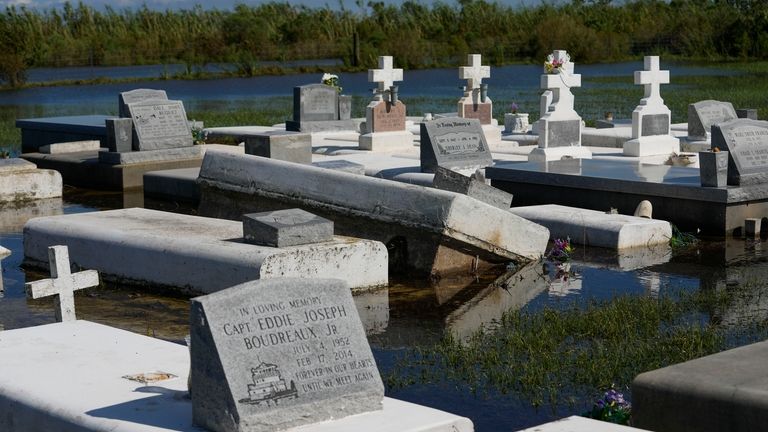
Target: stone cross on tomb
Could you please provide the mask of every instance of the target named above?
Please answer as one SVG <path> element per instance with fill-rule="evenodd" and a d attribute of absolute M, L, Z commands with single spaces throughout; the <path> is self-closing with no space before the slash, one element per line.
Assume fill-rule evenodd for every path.
<path fill-rule="evenodd" d="M 468 57 L 469 66 L 463 66 L 459 68 L 459 78 L 467 80 L 467 84 L 466 91 L 468 92 L 476 90 L 480 88 L 483 78 L 490 78 L 490 66 L 481 66 L 481 54 L 470 54 Z"/>
<path fill-rule="evenodd" d="M 56 322 L 66 322 L 76 320 L 74 300 L 74 291 L 99 285 L 98 271 L 88 270 L 72 274 L 70 270 L 70 263 L 67 246 L 50 246 L 48 250 L 51 278 L 27 283 L 25 285 L 27 296 L 36 299 L 55 295 Z"/>
<path fill-rule="evenodd" d="M 660 94 L 660 85 L 670 83 L 670 75 L 668 70 L 660 70 L 659 65 L 659 56 L 646 56 L 644 59 L 644 71 L 634 71 L 634 83 L 637 85 L 644 85 L 644 97 L 639 104 L 644 105 L 657 100 L 663 104 Z"/>
<path fill-rule="evenodd" d="M 383 94 L 388 91 L 395 81 L 403 81 L 403 69 L 399 68 L 393 68 L 393 56 L 379 56 L 379 69 L 370 69 L 369 71 L 368 78 L 369 82 L 377 82 L 377 87 L 376 96 L 378 100 L 383 100 Z"/>
<path fill-rule="evenodd" d="M 562 62 L 562 66 L 559 68 L 557 73 L 545 74 L 541 76 L 541 88 L 550 90 L 553 94 L 552 101 L 552 108 L 549 108 L 549 113 L 553 119 L 561 115 L 568 116 L 575 114 L 574 105 L 574 97 L 570 89 L 581 86 L 581 75 L 573 73 L 573 64 L 568 59 L 566 51 L 562 50 L 555 50 L 553 53 L 553 59 L 558 62 Z"/>

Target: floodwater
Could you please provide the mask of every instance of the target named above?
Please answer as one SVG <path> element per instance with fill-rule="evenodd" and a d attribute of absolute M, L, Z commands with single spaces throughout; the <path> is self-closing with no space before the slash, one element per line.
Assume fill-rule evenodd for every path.
<path fill-rule="evenodd" d="M 401 358 L 411 349 L 436 343 L 446 331 L 463 339 L 481 327 L 492 326 L 506 310 L 519 309 L 536 312 L 545 307 L 564 308 L 625 295 L 654 297 L 678 290 L 726 289 L 758 282 L 758 289 L 765 291 L 759 301 L 746 304 L 737 301 L 712 316 L 705 314 L 696 318 L 726 325 L 745 319 L 764 323 L 768 317 L 768 290 L 763 286 L 768 274 L 768 245 L 762 240 L 730 239 L 703 241 L 698 247 L 673 256 L 668 247 L 620 256 L 595 249 L 579 248 L 575 253 L 567 279 L 557 274 L 552 266 L 544 267 L 541 263 L 526 267 L 499 288 L 491 284 L 495 277 L 445 279 L 436 284 L 395 279 L 388 288 L 356 297 L 356 302 L 382 376 L 392 373 Z M 48 276 L 22 268 L 23 253 L 22 236 L 23 224 L 29 217 L 94 211 L 122 207 L 124 202 L 133 202 L 119 193 L 66 188 L 64 200 L 48 200 L 16 208 L 0 210 L 0 244 L 13 252 L 1 262 L 4 291 L 0 295 L 0 327 L 7 330 L 53 322 L 53 302 L 50 298 L 31 301 L 25 298 L 23 282 Z M 572 405 L 536 408 L 524 396 L 473 391 L 462 383 L 418 383 L 387 389 L 389 396 L 445 410 L 471 418 L 478 431 L 516 430 L 585 411 L 591 401 L 581 399 Z M 103 285 L 76 293 L 77 316 L 81 318 L 180 343 L 188 331 L 188 299 L 144 287 Z M 194 214 L 194 209 L 169 202 L 149 201 L 147 207 Z M 753 337 L 732 340 L 732 346 L 754 342 Z"/>
<path fill-rule="evenodd" d="M 290 104 L 293 87 L 320 81 L 320 74 L 305 74 L 200 80 L 142 80 L 160 77 L 169 67 L 174 72 L 182 65 L 44 69 L 33 69 L 28 72 L 32 81 L 48 81 L 102 77 L 113 79 L 136 78 L 137 82 L 39 87 L 0 91 L 0 115 L 10 119 L 66 115 L 117 114 L 117 96 L 120 92 L 138 88 L 154 88 L 166 90 L 170 98 L 184 101 L 187 112 L 211 110 L 234 110 L 251 108 L 274 103 L 275 98 L 282 99 L 282 106 L 286 106 L 285 118 L 291 117 Z M 466 82 L 458 78 L 457 68 L 404 71 L 404 81 L 399 83 L 401 99 L 408 105 L 409 115 L 420 115 L 426 112 L 451 112 L 456 110 L 456 102 L 462 95 L 460 88 Z M 580 89 L 575 89 L 577 109 L 587 121 L 604 115 L 597 109 L 612 110 L 616 116 L 628 116 L 642 95 L 642 87 L 631 85 L 633 71 L 643 69 L 642 61 L 610 64 L 576 65 L 576 72 L 583 76 L 583 89 L 623 86 L 637 92 L 637 97 L 627 99 L 625 106 L 606 106 L 606 100 L 579 95 Z M 493 68 L 491 78 L 483 80 L 489 84 L 489 97 L 494 101 L 497 115 L 501 115 L 514 100 L 523 112 L 538 113 L 539 105 L 541 65 L 510 65 Z M 344 93 L 362 98 L 354 107 L 354 115 L 364 116 L 365 100 L 369 99 L 374 85 L 368 82 L 367 73 L 338 73 Z M 674 88 L 674 77 L 685 75 L 726 75 L 734 72 L 708 67 L 696 67 L 689 64 L 662 62 L 662 67 L 670 70 L 673 82 L 664 89 Z M 589 78 L 611 76 L 627 77 L 625 84 L 590 82 Z M 228 65 L 210 65 L 211 69 L 226 69 Z M 332 73 L 335 65 L 327 61 L 327 70 Z"/>

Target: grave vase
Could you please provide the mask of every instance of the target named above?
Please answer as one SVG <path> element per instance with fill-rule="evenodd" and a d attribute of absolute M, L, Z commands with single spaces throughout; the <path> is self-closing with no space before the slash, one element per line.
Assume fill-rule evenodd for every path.
<path fill-rule="evenodd" d="M 504 118 L 505 122 L 505 133 L 527 133 L 529 129 L 529 119 L 528 121 L 529 113 L 506 113 Z"/>
<path fill-rule="evenodd" d="M 729 152 L 725 151 L 713 152 L 699 152 L 700 171 L 701 187 L 725 187 L 727 183 L 728 165 Z"/>
<path fill-rule="evenodd" d="M 338 104 L 339 120 L 348 120 L 351 118 L 352 102 L 352 95 L 338 95 Z"/>

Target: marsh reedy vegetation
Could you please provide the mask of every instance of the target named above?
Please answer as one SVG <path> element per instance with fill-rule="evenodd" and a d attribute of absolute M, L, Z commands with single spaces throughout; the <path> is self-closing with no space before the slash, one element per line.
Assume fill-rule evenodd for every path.
<path fill-rule="evenodd" d="M 187 76 L 200 75 L 203 64 L 221 62 L 236 64 L 235 73 L 245 77 L 263 73 L 261 61 L 324 58 L 342 59 L 348 69 L 364 69 L 375 66 L 378 55 L 393 55 L 404 69 L 425 68 L 458 64 L 468 52 L 479 52 L 494 66 L 517 61 L 538 61 L 554 48 L 567 50 L 579 62 L 615 61 L 653 54 L 700 59 L 760 59 L 768 57 L 768 3 L 755 0 L 638 0 L 616 3 L 611 0 L 575 0 L 557 5 L 547 2 L 527 7 L 513 7 L 480 0 L 460 0 L 456 3 L 406 1 L 396 6 L 374 1 L 357 0 L 353 3 L 340 0 L 339 7 L 314 9 L 288 3 L 271 2 L 255 6 L 239 5 L 232 10 L 151 10 L 145 6 L 136 10 L 95 9 L 80 3 L 42 11 L 11 6 L 0 17 L 0 43 L 4 54 L 0 64 L 0 77 L 9 86 L 23 85 L 27 68 L 48 66 L 121 65 L 185 63 Z M 279 68 L 270 67 L 266 72 L 279 72 Z"/>

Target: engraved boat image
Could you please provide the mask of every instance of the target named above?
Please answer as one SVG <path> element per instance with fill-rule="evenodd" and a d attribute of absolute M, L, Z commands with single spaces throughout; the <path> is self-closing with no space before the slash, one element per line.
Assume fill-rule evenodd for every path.
<path fill-rule="evenodd" d="M 248 393 L 249 397 L 239 400 L 240 403 L 251 404 L 259 404 L 263 402 L 269 405 L 273 403 L 277 404 L 280 399 L 293 398 L 298 398 L 298 393 L 294 381 L 290 380 L 290 385 L 287 385 L 285 380 L 281 376 L 280 371 L 277 365 L 262 362 L 259 366 L 251 369 L 253 384 L 248 384 Z"/>

